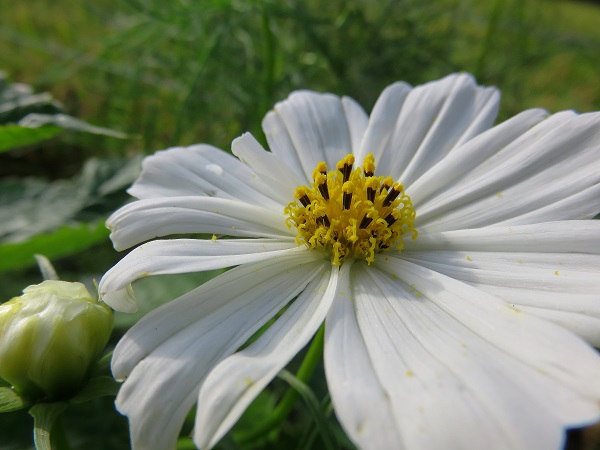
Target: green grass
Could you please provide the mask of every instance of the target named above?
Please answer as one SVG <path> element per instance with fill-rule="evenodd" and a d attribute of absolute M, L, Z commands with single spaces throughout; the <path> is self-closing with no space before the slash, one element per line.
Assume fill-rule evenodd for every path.
<path fill-rule="evenodd" d="M 569 2 L 509 1 L 488 2 L 445 0 L 425 4 L 412 0 L 375 2 L 295 2 L 214 0 L 205 2 L 164 2 L 144 0 L 84 2 L 65 0 L 58 2 L 14 2 L 0 17 L 0 55 L 12 79 L 30 83 L 42 90 L 51 90 L 66 106 L 71 114 L 103 126 L 119 129 L 138 137 L 125 143 L 95 138 L 76 141 L 85 151 L 93 145 L 95 152 L 117 154 L 202 141 L 228 148 L 231 139 L 247 129 L 257 133 L 263 113 L 292 90 L 304 87 L 352 95 L 368 108 L 385 85 L 397 79 L 420 83 L 458 69 L 473 72 L 482 83 L 499 85 L 504 95 L 502 118 L 528 107 L 542 106 L 552 110 L 571 108 L 586 111 L 600 108 L 600 89 L 595 55 L 600 51 L 599 23 L 600 11 L 596 6 Z"/>

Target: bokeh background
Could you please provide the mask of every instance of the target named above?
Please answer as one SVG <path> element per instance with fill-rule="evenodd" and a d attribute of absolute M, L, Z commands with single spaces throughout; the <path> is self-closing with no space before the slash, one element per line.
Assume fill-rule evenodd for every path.
<path fill-rule="evenodd" d="M 499 86 L 503 95 L 499 121 L 530 107 L 543 107 L 553 112 L 570 108 L 583 112 L 600 110 L 600 2 L 509 0 L 385 0 L 252 0 L 97 0 L 89 3 L 76 0 L 0 0 L 0 92 L 28 92 L 28 112 L 61 112 L 103 128 L 125 133 L 126 139 L 83 131 L 51 130 L 49 137 L 29 145 L 0 146 L 0 301 L 9 300 L 29 284 L 42 281 L 32 255 L 42 253 L 51 259 L 62 279 L 85 282 L 89 286 L 122 256 L 113 250 L 103 223 L 109 213 L 128 200 L 124 190 L 138 174 L 141 155 L 172 146 L 206 142 L 227 150 L 233 138 L 248 130 L 264 142 L 259 125 L 265 112 L 295 89 L 310 89 L 352 96 L 369 111 L 383 87 L 399 79 L 416 85 L 456 71 L 472 72 L 480 84 Z M 71 409 L 65 420 L 72 448 L 99 449 L 128 449 L 126 421 L 113 410 L 111 397 Z M 196 285 L 213 274 L 203 274 L 145 280 L 136 287 L 144 310 L 136 316 L 117 316 L 114 341 L 146 311 Z M 221 448 L 323 448 L 318 436 L 309 439 L 311 419 L 301 405 L 275 439 L 268 437 L 252 444 L 239 445 L 234 433 L 221 444 Z M 0 450 L 31 448 L 31 418 L 25 413 L 0 414 Z M 272 410 L 286 383 L 277 379 L 236 428 L 243 431 Z M 570 433 L 568 449 L 600 449 L 598 431 L 592 428 Z M 0 125 L 18 121 L 2 115 L 15 113 L 0 104 Z M 323 384 L 316 380 L 312 387 L 319 399 L 326 395 Z M 189 448 L 190 441 L 182 438 L 179 448 Z"/>

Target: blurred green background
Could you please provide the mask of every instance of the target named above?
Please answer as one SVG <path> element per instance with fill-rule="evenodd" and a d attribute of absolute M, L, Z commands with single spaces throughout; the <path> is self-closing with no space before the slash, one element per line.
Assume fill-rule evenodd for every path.
<path fill-rule="evenodd" d="M 139 171 L 139 155 L 172 146 L 206 142 L 228 150 L 232 139 L 247 130 L 261 137 L 260 124 L 264 113 L 293 90 L 304 88 L 352 96 L 369 111 L 384 86 L 399 79 L 416 85 L 459 70 L 473 73 L 480 84 L 497 85 L 503 92 L 500 121 L 530 107 L 543 107 L 551 111 L 573 109 L 583 112 L 600 109 L 600 3 L 594 2 L 518 0 L 351 1 L 345 0 L 254 0 L 98 0 L 92 3 L 75 0 L 0 0 L 0 70 L 5 71 L 4 89 L 12 83 L 27 83 L 35 93 L 49 92 L 53 98 L 44 105 L 89 123 L 129 135 L 124 139 L 93 133 L 51 130 L 51 137 L 33 144 L 0 149 L 0 302 L 19 294 L 26 285 L 41 281 L 32 254 L 44 253 L 53 261 L 62 279 L 86 282 L 89 286 L 122 256 L 112 249 L 103 223 L 109 213 L 128 199 L 124 191 Z M 67 419 L 75 422 L 77 431 L 71 437 L 74 448 L 127 448 L 126 421 L 111 410 L 111 398 L 75 410 Z M 146 310 L 196 285 L 205 275 L 145 281 L 139 288 Z M 30 444 L 30 418 L 25 414 L 0 415 L 0 449 L 27 449 Z M 593 430 L 573 433 L 568 443 L 570 449 L 600 448 Z M 118 317 L 114 342 L 139 317 Z M 268 409 L 278 394 L 278 381 L 259 407 Z M 300 406 L 296 418 L 299 427 L 307 425 Z M 221 448 L 237 448 L 230 439 Z M 283 432 L 295 437 L 293 427 Z"/>

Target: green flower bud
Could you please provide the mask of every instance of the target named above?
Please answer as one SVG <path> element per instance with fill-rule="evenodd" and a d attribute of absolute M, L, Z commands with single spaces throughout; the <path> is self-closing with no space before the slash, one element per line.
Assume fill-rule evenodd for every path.
<path fill-rule="evenodd" d="M 27 287 L 22 295 L 0 305 L 0 377 L 12 385 L 15 391 L 21 395 L 37 398 L 43 397 L 51 399 L 65 397 L 77 392 L 88 375 L 91 366 L 99 357 L 107 343 L 112 330 L 113 320 L 112 311 L 107 306 L 93 300 L 83 284 L 63 281 L 47 280 L 40 284 Z"/>

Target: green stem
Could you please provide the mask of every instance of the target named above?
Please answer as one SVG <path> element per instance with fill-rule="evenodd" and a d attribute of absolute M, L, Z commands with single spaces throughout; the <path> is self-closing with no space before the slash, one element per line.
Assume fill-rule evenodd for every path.
<path fill-rule="evenodd" d="M 57 418 L 52 427 L 51 436 L 52 448 L 56 450 L 70 450 L 70 446 L 68 440 L 65 429 L 62 415 Z"/>
<path fill-rule="evenodd" d="M 29 413 L 34 419 L 33 435 L 35 450 L 68 450 L 69 447 L 61 416 L 68 405 L 66 402 L 60 402 L 46 403 L 40 402 L 29 409 Z"/>
<path fill-rule="evenodd" d="M 269 419 L 255 429 L 247 433 L 241 434 L 236 439 L 242 444 L 251 442 L 267 434 L 281 424 L 289 414 L 293 408 L 300 395 L 294 388 L 289 387 L 286 393 Z M 314 337 L 312 342 L 301 365 L 296 374 L 296 378 L 305 383 L 307 383 L 320 360 L 323 352 L 324 334 L 324 326 L 321 327 Z"/>
<path fill-rule="evenodd" d="M 263 41 L 264 62 L 263 85 L 263 90 L 258 117 L 262 118 L 267 113 L 271 106 L 273 98 L 275 73 L 275 38 L 272 30 L 268 11 L 263 7 L 261 18 Z"/>
<path fill-rule="evenodd" d="M 489 19 L 485 33 L 481 50 L 475 65 L 474 73 L 479 76 L 482 76 L 482 72 L 484 68 L 486 60 L 489 54 L 491 54 L 491 48 L 498 26 L 504 2 L 503 0 L 496 0 L 491 13 L 490 14 Z"/>

